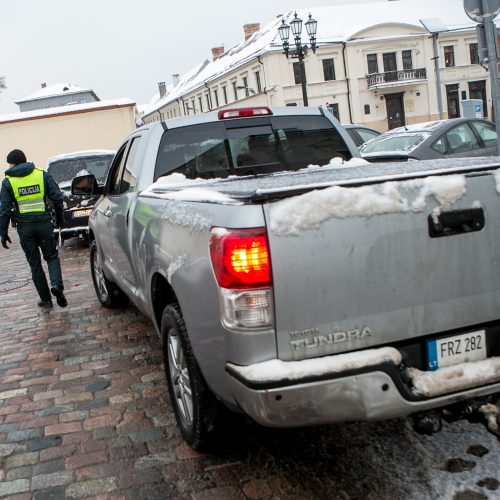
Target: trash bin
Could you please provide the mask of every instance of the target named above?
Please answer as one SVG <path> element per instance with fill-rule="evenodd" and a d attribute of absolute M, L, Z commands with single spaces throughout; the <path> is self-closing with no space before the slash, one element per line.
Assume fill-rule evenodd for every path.
<path fill-rule="evenodd" d="M 480 99 L 469 99 L 467 100 L 462 100 L 461 102 L 462 106 L 463 116 L 469 118 L 484 118 L 483 105 L 483 101 Z"/>

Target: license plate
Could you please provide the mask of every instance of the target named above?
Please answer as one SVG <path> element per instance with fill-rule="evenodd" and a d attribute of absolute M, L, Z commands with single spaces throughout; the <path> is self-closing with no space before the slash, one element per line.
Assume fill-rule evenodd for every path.
<path fill-rule="evenodd" d="M 89 216 L 92 211 L 92 209 L 86 209 L 82 210 L 77 210 L 72 213 L 72 217 L 75 218 Z"/>
<path fill-rule="evenodd" d="M 487 355 L 486 349 L 485 330 L 479 330 L 445 338 L 429 340 L 427 344 L 428 370 L 433 371 L 439 368 L 454 365 L 460 363 L 486 359 Z"/>

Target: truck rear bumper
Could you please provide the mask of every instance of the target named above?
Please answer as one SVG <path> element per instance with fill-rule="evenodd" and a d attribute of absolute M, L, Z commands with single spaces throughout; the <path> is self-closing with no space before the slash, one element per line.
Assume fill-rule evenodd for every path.
<path fill-rule="evenodd" d="M 352 361 L 359 353 L 346 354 L 302 361 L 285 362 L 274 360 L 243 367 L 227 363 L 226 369 L 234 398 L 243 411 L 260 424 L 271 427 L 293 427 L 347 421 L 366 421 L 400 417 L 478 397 L 500 392 L 500 357 L 472 363 L 463 363 L 490 375 L 472 387 L 470 379 L 461 381 L 453 380 L 453 392 L 435 397 L 408 399 L 401 389 L 401 384 L 396 382 L 383 367 L 392 364 L 393 370 L 398 363 L 399 352 L 391 347 L 361 352 L 373 354 L 363 360 L 365 366 L 355 365 L 355 374 L 343 376 L 342 371 L 335 370 L 335 366 L 346 367 L 346 361 Z M 392 361 L 374 364 L 382 353 L 387 354 L 392 350 Z M 353 368 L 351 362 L 348 369 L 352 374 Z M 317 368 L 318 363 L 322 365 L 322 371 Z M 457 365 L 456 373 L 462 372 Z M 439 378 L 439 369 L 434 374 Z"/>

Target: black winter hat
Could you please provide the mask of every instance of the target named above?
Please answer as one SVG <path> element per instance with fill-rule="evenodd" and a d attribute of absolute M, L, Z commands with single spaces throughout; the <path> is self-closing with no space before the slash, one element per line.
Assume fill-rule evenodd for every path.
<path fill-rule="evenodd" d="M 8 154 L 6 159 L 8 164 L 16 165 L 27 162 L 26 156 L 25 156 L 24 152 L 18 149 L 14 149 Z"/>

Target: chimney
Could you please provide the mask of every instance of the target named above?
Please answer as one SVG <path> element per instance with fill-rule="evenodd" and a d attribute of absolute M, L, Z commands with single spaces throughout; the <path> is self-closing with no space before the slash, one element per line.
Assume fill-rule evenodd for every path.
<path fill-rule="evenodd" d="M 172 81 L 174 88 L 179 82 L 179 74 L 173 74 L 172 77 Z"/>
<path fill-rule="evenodd" d="M 224 54 L 224 46 L 218 46 L 220 47 L 215 47 L 211 49 L 213 60 L 214 62 Z"/>
<path fill-rule="evenodd" d="M 160 98 L 163 98 L 166 94 L 166 86 L 165 82 L 159 82 L 158 85 L 160 94 Z"/>
<path fill-rule="evenodd" d="M 41 88 L 46 88 L 47 84 L 45 83 L 41 83 Z"/>
<path fill-rule="evenodd" d="M 260 23 L 249 23 L 251 24 L 247 24 L 243 25 L 244 32 L 245 36 L 245 41 L 249 39 L 254 33 L 260 30 Z"/>

